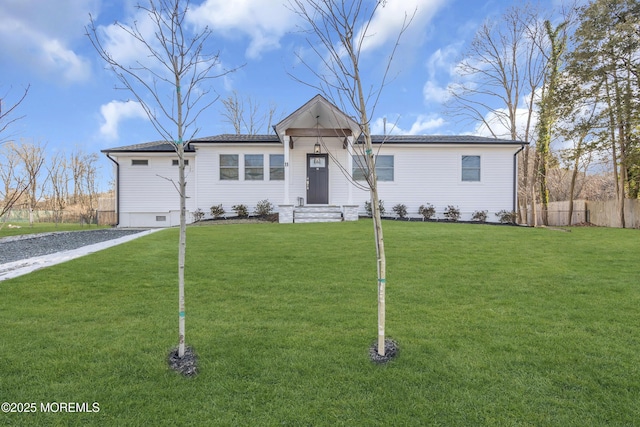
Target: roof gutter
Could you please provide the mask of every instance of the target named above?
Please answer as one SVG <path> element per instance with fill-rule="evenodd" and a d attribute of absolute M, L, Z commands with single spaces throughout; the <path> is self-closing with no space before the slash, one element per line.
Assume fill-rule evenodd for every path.
<path fill-rule="evenodd" d="M 119 226 L 120 210 L 120 166 L 118 162 L 110 156 L 109 152 L 106 153 L 107 158 L 113 162 L 116 166 L 116 227 Z"/>
<path fill-rule="evenodd" d="M 518 178 L 517 157 L 520 152 L 524 150 L 526 144 L 522 144 L 520 149 L 514 153 L 513 170 L 513 207 L 512 212 L 517 212 L 517 188 Z"/>

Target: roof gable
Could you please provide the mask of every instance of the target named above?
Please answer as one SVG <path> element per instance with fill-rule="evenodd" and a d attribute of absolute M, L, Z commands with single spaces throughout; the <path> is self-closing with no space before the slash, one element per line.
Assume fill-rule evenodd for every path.
<path fill-rule="evenodd" d="M 320 129 L 349 129 L 351 134 L 356 135 L 360 135 L 360 127 L 356 122 L 321 95 L 318 94 L 280 122 L 274 127 L 278 136 L 284 141 L 284 137 L 288 129 L 309 129 L 313 128 Z"/>

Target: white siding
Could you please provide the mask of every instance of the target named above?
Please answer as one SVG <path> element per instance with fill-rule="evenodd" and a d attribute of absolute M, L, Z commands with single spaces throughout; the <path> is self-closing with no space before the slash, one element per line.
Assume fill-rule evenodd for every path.
<path fill-rule="evenodd" d="M 518 146 L 440 145 L 388 145 L 381 148 L 380 155 L 394 155 L 394 182 L 379 182 L 380 198 L 384 201 L 387 215 L 392 215 L 392 206 L 401 203 L 407 205 L 409 215 L 417 218 L 419 205 L 434 204 L 438 218 L 443 218 L 442 213 L 449 204 L 461 209 L 462 220 L 468 220 L 475 211 L 488 210 L 488 221 L 496 221 L 495 212 L 513 209 L 513 162 Z M 192 221 L 192 212 L 199 208 L 209 217 L 210 206 L 222 204 L 228 215 L 235 215 L 231 207 L 237 204 L 246 204 L 251 214 L 259 201 L 267 199 L 276 207 L 284 202 L 285 180 L 271 181 L 269 177 L 269 154 L 284 154 L 283 144 L 243 144 L 196 144 L 196 153 L 188 154 L 190 163 L 187 169 L 187 198 L 188 222 Z M 116 155 L 120 166 L 120 185 L 119 206 L 121 226 L 177 226 L 179 198 L 171 178 L 177 184 L 178 168 L 170 163 L 176 154 L 141 153 L 134 155 Z M 364 214 L 364 203 L 369 200 L 369 193 L 352 187 L 350 200 L 350 182 L 335 162 L 340 162 L 345 168 L 348 163 L 348 150 L 344 149 L 341 141 L 326 139 L 322 152 L 331 152 L 329 167 L 329 203 L 335 205 L 356 204 Z M 296 138 L 290 154 L 289 175 L 289 203 L 296 204 L 298 197 L 306 198 L 306 156 L 313 151 L 314 138 Z M 244 158 L 245 154 L 264 154 L 264 180 L 244 180 Z M 477 182 L 463 182 L 461 176 L 462 155 L 476 155 L 481 157 L 481 180 Z M 220 154 L 237 154 L 239 158 L 239 177 L 238 181 L 220 180 Z M 131 159 L 148 159 L 148 166 L 132 166 Z M 156 221 L 161 216 L 166 216 L 166 221 Z"/>
<path fill-rule="evenodd" d="M 393 215 L 392 206 L 402 203 L 407 206 L 409 216 L 417 217 L 419 205 L 432 204 L 436 210 L 438 218 L 443 218 L 442 214 L 449 204 L 458 207 L 462 214 L 461 220 L 469 220 L 475 211 L 489 210 L 487 221 L 496 221 L 495 213 L 501 210 L 513 210 L 513 168 L 514 154 L 518 147 L 511 146 L 499 147 L 467 146 L 413 147 L 386 146 L 381 149 L 380 154 L 394 155 L 394 182 L 379 182 L 379 194 L 384 203 L 386 215 Z M 463 155 L 478 155 L 481 159 L 481 182 L 462 182 L 461 161 Z M 364 203 L 369 200 L 369 193 L 357 189 L 354 193 L 354 204 L 359 204 L 364 213 Z"/>
<path fill-rule="evenodd" d="M 176 154 L 146 153 L 141 153 L 134 155 L 113 155 L 120 165 L 119 200 L 119 225 L 123 227 L 152 226 L 162 227 L 176 225 L 171 215 L 171 211 L 179 212 L 179 194 L 176 188 L 178 181 L 178 167 L 172 165 L 172 160 L 177 158 Z M 196 174 L 195 165 L 195 158 L 189 155 L 189 165 L 185 169 L 187 184 L 187 222 L 193 222 L 190 214 L 195 208 L 193 201 L 195 195 L 194 178 Z M 132 165 L 132 159 L 139 160 L 147 160 L 149 165 Z M 166 216 L 167 221 L 156 221 L 156 217 Z"/>
<path fill-rule="evenodd" d="M 284 180 L 271 181 L 269 174 L 269 154 L 283 154 L 282 144 L 274 145 L 257 144 L 253 145 L 224 145 L 216 144 L 215 146 L 209 145 L 196 146 L 198 173 L 196 183 L 198 189 L 195 204 L 209 216 L 210 207 L 221 204 L 229 216 L 235 215 L 232 209 L 232 205 L 243 204 L 247 206 L 251 215 L 258 202 L 266 199 L 276 206 L 283 203 L 284 191 Z M 264 154 L 264 175 L 263 180 L 244 180 L 244 154 Z M 239 180 L 220 180 L 220 154 L 238 154 L 239 172 Z"/>

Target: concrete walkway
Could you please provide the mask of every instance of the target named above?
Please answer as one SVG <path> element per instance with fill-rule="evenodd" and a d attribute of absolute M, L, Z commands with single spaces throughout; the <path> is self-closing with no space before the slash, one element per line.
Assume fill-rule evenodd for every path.
<path fill-rule="evenodd" d="M 75 249 L 37 257 L 25 259 L 18 261 L 0 264 L 0 281 L 20 276 L 44 268 L 67 261 L 92 253 L 117 245 L 124 243 L 155 232 L 162 229 L 158 229 L 153 229 L 115 239 L 109 240 Z"/>

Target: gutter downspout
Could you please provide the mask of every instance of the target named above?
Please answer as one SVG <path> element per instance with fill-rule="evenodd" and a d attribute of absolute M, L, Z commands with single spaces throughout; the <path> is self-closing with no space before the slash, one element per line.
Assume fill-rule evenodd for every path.
<path fill-rule="evenodd" d="M 519 150 L 515 152 L 514 156 L 513 169 L 513 208 L 512 212 L 517 212 L 517 181 L 518 177 L 517 160 L 517 156 L 520 152 L 524 150 L 526 144 L 522 144 L 520 149 Z"/>
<path fill-rule="evenodd" d="M 116 227 L 120 226 L 119 225 L 120 211 L 120 166 L 118 162 L 109 155 L 109 153 L 106 153 L 107 158 L 113 162 L 116 166 Z"/>

